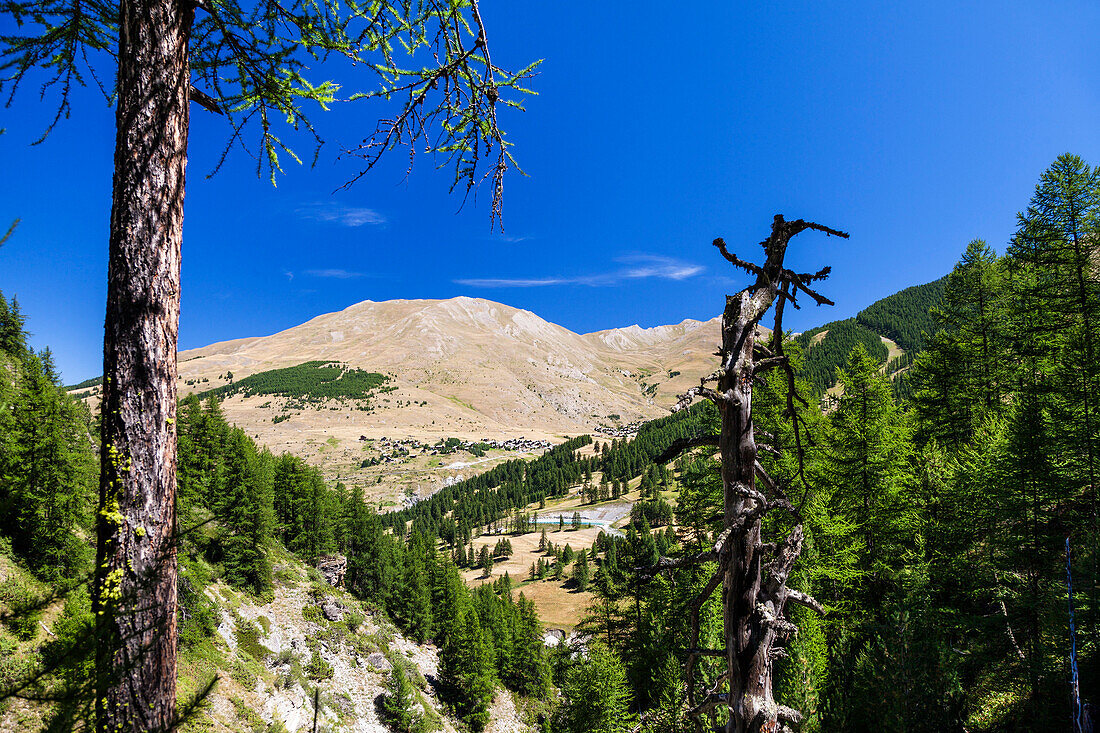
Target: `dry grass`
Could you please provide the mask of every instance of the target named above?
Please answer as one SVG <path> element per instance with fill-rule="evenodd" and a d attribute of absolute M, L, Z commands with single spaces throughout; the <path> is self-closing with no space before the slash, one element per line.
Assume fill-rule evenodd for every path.
<path fill-rule="evenodd" d="M 595 601 L 595 596 L 589 592 L 578 592 L 558 582 L 550 581 L 537 581 L 526 583 L 517 590 L 534 602 L 537 609 L 544 628 L 549 629 L 553 628 L 562 629 L 569 633 L 584 616 L 588 608 Z"/>
<path fill-rule="evenodd" d="M 884 336 L 880 336 L 880 340 L 888 348 L 887 363 L 888 363 L 895 358 L 904 354 L 906 352 L 892 340 Z"/>

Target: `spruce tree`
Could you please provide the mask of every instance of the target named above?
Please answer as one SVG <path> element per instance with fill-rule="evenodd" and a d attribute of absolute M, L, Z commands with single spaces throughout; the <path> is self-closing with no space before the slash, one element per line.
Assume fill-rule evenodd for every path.
<path fill-rule="evenodd" d="M 819 468 L 827 495 L 821 498 L 833 527 L 827 541 L 855 557 L 847 572 L 834 560 L 833 582 L 824 585 L 830 603 L 845 617 L 845 624 L 830 643 L 827 729 L 848 729 L 854 719 L 868 710 L 871 701 L 891 691 L 885 679 L 860 677 L 866 649 L 880 643 L 885 649 L 901 643 L 909 627 L 898 621 L 916 582 L 925 576 L 921 554 L 923 530 L 912 471 L 912 432 L 906 416 L 896 407 L 888 381 L 862 346 L 856 346 L 838 377 L 844 391 L 836 411 L 829 416 Z"/>
<path fill-rule="evenodd" d="M 587 553 L 586 549 L 582 549 L 576 556 L 576 560 L 574 564 L 574 569 L 573 578 L 578 590 L 584 591 L 588 588 L 590 570 Z"/>
<path fill-rule="evenodd" d="M 13 358 L 22 358 L 26 351 L 26 343 L 25 320 L 16 298 L 12 298 L 9 304 L 0 293 L 0 350 Z"/>
<path fill-rule="evenodd" d="M 4 434 L 0 438 L 0 529 L 12 539 L 12 549 L 29 563 L 40 576 L 53 580 L 70 577 L 90 560 L 87 546 L 76 537 L 75 530 L 88 527 L 95 464 L 90 437 L 91 426 L 85 408 L 67 395 L 60 385 L 47 352 L 38 355 L 14 345 L 17 359 L 0 367 L 4 372 L 0 378 L 8 387 L 0 391 L 0 429 Z"/>
<path fill-rule="evenodd" d="M 941 303 L 931 311 L 937 331 L 927 350 L 919 355 L 913 367 L 914 401 L 923 424 L 929 428 L 926 436 L 949 446 L 958 447 L 969 441 L 974 431 L 988 413 L 1000 410 L 1009 385 L 1008 357 L 1006 350 L 1008 336 L 1005 327 L 1005 282 L 1003 265 L 984 241 L 975 239 L 969 244 L 960 261 L 945 281 Z"/>
<path fill-rule="evenodd" d="M 214 505 L 215 513 L 224 535 L 224 561 L 227 579 L 233 584 L 260 596 L 266 596 L 271 591 L 271 568 L 266 552 L 270 542 L 273 523 L 271 459 L 269 454 L 257 454 L 255 446 L 242 430 L 235 428 L 230 432 L 225 448 L 224 493 Z"/>
<path fill-rule="evenodd" d="M 425 564 L 420 552 L 410 549 L 405 565 L 404 573 L 401 584 L 400 598 L 402 602 L 402 610 L 399 618 L 405 631 L 419 643 L 423 643 L 430 637 L 432 629 L 432 604 L 431 591 L 425 569 Z"/>
<path fill-rule="evenodd" d="M 1079 156 L 1063 153 L 1042 175 L 1027 209 L 1018 216 L 1018 228 L 1008 252 L 1013 274 L 1015 312 L 1011 319 L 1021 342 L 1018 383 L 1036 399 L 1032 404 L 1047 411 L 1060 427 L 1050 434 L 1056 472 L 1076 501 L 1087 503 L 1090 525 L 1082 546 L 1087 558 L 1082 568 L 1089 575 L 1083 584 L 1087 601 L 1084 621 L 1094 646 L 1100 647 L 1100 598 L 1096 590 L 1100 572 L 1100 427 L 1100 366 L 1097 361 L 1100 338 L 1100 280 L 1096 276 L 1096 264 L 1100 259 L 1100 172 L 1086 164 Z"/>
<path fill-rule="evenodd" d="M 846 369 L 840 371 L 838 379 L 845 389 L 838 408 L 830 417 L 821 468 L 829 487 L 831 512 L 848 520 L 854 528 L 861 576 L 849 599 L 859 614 L 875 614 L 898 581 L 898 574 L 918 546 L 920 529 L 912 494 L 911 455 L 911 430 L 905 417 L 895 406 L 887 378 L 879 373 L 878 363 L 858 344 L 850 355 Z"/>

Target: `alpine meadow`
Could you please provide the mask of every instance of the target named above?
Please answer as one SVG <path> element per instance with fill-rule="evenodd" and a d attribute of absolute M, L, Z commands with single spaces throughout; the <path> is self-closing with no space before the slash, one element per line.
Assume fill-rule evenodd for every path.
<path fill-rule="evenodd" d="M 0 731 L 196 733 L 1089 733 L 1100 720 L 1100 216 L 1100 154 L 1095 37 L 1100 11 L 1085 2 L 824 6 L 819 3 L 548 6 L 469 0 L 338 2 L 334 0 L 12 0 L 0 6 L 0 233 Z"/>

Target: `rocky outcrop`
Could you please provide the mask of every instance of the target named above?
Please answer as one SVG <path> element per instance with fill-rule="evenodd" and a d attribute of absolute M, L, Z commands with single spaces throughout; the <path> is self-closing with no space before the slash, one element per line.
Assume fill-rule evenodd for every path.
<path fill-rule="evenodd" d="M 340 587 L 343 582 L 347 567 L 347 558 L 342 555 L 333 555 L 320 558 L 316 567 L 328 584 L 334 587 Z"/>
<path fill-rule="evenodd" d="M 331 600 L 326 600 L 321 607 L 322 612 L 325 618 L 330 621 L 335 622 L 341 621 L 343 619 L 345 612 L 344 608 L 339 604 Z"/>

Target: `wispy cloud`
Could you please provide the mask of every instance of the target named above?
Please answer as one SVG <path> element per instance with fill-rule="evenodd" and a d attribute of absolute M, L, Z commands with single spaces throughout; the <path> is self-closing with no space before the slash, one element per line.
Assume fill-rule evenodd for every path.
<path fill-rule="evenodd" d="M 303 218 L 316 221 L 336 223 L 347 227 L 358 227 L 366 225 L 384 225 L 387 221 L 384 215 L 373 209 L 340 205 L 332 202 L 307 204 L 297 208 L 296 213 Z"/>
<path fill-rule="evenodd" d="M 321 269 L 307 270 L 303 273 L 308 276 L 320 278 L 345 279 L 349 279 L 365 277 L 366 273 L 351 271 L 339 268 L 332 268 L 328 269 Z"/>
<path fill-rule="evenodd" d="M 515 287 L 519 288 L 548 286 L 564 284 L 577 283 L 579 279 L 559 278 L 535 278 L 527 279 L 489 278 L 471 278 L 467 279 L 456 279 L 455 283 L 473 287 L 494 288 L 500 288 Z"/>
<path fill-rule="evenodd" d="M 616 259 L 627 266 L 610 272 L 568 277 L 485 278 L 468 278 L 454 280 L 456 284 L 481 288 L 524 288 L 563 285 L 583 285 L 593 287 L 608 287 L 618 285 L 626 281 L 652 278 L 681 281 L 704 272 L 704 267 L 657 255 L 636 254 Z"/>
<path fill-rule="evenodd" d="M 683 280 L 701 273 L 704 269 L 703 266 L 682 262 L 674 259 L 655 255 L 639 254 L 621 258 L 617 261 L 633 265 L 623 273 L 624 278 L 631 279 L 656 277 L 657 278 L 676 280 Z"/>

